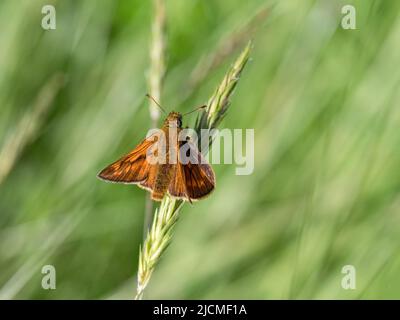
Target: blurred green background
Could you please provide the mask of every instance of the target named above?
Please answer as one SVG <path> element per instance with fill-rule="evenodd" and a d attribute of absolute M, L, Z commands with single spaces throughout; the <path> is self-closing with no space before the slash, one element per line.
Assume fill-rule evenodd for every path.
<path fill-rule="evenodd" d="M 248 176 L 235 176 L 235 165 L 214 165 L 217 177 L 217 189 L 210 197 L 182 210 L 172 241 L 151 279 L 144 298 L 187 299 L 255 299 L 310 298 L 315 299 L 400 298 L 400 134 L 400 67 L 400 2 L 394 0 L 346 1 L 322 0 L 240 1 L 173 0 L 167 2 L 167 71 L 162 101 L 167 108 L 185 112 L 206 101 L 249 37 L 255 39 L 252 60 L 245 69 L 221 128 L 255 128 L 255 172 Z M 142 236 L 146 192 L 134 186 L 106 184 L 96 178 L 98 171 L 132 148 L 145 136 L 150 123 L 146 94 L 151 35 L 152 1 L 85 1 L 3 0 L 0 4 L 0 194 L 0 299 L 134 298 L 138 252 Z M 56 7 L 57 29 L 45 31 L 41 27 L 41 7 L 51 3 Z M 341 29 L 343 4 L 353 4 L 357 11 L 357 30 Z M 43 290 L 41 268 L 48 264 L 54 265 L 57 273 L 57 290 Z M 356 268 L 356 290 L 345 290 L 341 287 L 342 267 L 350 264 Z M 200 70 L 217 51 L 225 53 L 217 64 L 197 82 L 195 69 Z M 254 15 L 271 6 L 268 13 L 254 22 Z M 61 88 L 56 74 L 64 74 L 65 85 Z M 186 118 L 186 124 L 193 126 L 195 115 Z"/>

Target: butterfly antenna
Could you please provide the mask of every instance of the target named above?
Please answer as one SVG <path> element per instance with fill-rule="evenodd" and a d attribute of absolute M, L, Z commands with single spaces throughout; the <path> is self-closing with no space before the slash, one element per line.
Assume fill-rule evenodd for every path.
<path fill-rule="evenodd" d="M 205 109 L 207 106 L 208 105 L 203 105 L 199 107 L 198 107 L 193 110 L 183 114 L 182 116 L 184 116 L 199 110 L 201 109 Z"/>
<path fill-rule="evenodd" d="M 146 97 L 153 101 L 161 110 L 164 114 L 167 114 L 163 107 L 149 94 L 146 94 Z"/>

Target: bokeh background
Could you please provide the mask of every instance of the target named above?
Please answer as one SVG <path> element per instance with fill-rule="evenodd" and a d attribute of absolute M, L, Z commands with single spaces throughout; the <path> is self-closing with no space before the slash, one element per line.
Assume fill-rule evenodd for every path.
<path fill-rule="evenodd" d="M 184 112 L 206 101 L 250 36 L 254 41 L 252 60 L 246 67 L 232 100 L 232 105 L 220 128 L 255 128 L 255 172 L 248 176 L 235 176 L 235 165 L 214 165 L 218 184 L 212 196 L 182 210 L 172 242 L 155 271 L 144 298 L 164 299 L 287 299 L 400 298 L 400 134 L 400 67 L 400 2 L 395 0 L 345 1 L 326 0 L 232 1 L 175 0 L 167 2 L 167 71 L 162 96 L 163 106 Z M 0 7 L 0 299 L 49 299 L 132 299 L 135 293 L 138 252 L 142 237 L 146 192 L 134 186 L 107 184 L 95 178 L 99 170 L 134 147 L 145 135 L 151 123 L 146 99 L 152 14 L 152 1 L 82 1 L 2 0 Z M 357 30 L 341 29 L 341 7 L 352 3 L 357 9 Z M 56 266 L 57 290 L 43 290 L 41 268 L 48 264 Z M 52 3 L 56 9 L 56 30 L 43 31 L 41 7 Z M 356 290 L 344 290 L 341 286 L 343 265 L 353 265 L 356 269 Z M 185 122 L 192 127 L 196 116 L 190 115 Z"/>

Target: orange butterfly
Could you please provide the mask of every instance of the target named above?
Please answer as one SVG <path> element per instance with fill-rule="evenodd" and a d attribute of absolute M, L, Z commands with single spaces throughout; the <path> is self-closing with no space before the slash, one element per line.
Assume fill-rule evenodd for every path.
<path fill-rule="evenodd" d="M 151 198 L 157 201 L 161 201 L 167 192 L 172 197 L 192 202 L 207 197 L 215 187 L 215 175 L 212 168 L 206 161 L 196 146 L 189 141 L 176 141 L 176 144 L 170 150 L 169 139 L 169 132 L 171 127 L 176 129 L 178 133 L 182 130 L 182 115 L 177 112 L 170 112 L 167 117 L 161 130 L 167 138 L 165 139 L 166 147 L 166 163 L 153 163 L 147 158 L 149 154 L 156 154 L 151 150 L 159 150 L 159 146 L 160 140 L 155 141 L 154 137 L 150 136 L 143 141 L 132 151 L 115 162 L 108 166 L 99 173 L 98 177 L 104 180 L 118 183 L 137 184 L 138 186 L 151 192 Z M 184 155 L 183 150 L 189 151 L 189 161 L 181 161 Z M 155 103 L 163 110 L 159 104 L 152 98 Z"/>

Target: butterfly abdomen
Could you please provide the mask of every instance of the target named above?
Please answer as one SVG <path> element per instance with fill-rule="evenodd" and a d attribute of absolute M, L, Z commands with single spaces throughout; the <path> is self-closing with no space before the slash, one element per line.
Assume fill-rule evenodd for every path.
<path fill-rule="evenodd" d="M 158 200 L 158 201 L 162 200 L 164 196 L 168 189 L 173 173 L 173 169 L 174 165 L 170 164 L 161 164 L 163 165 L 159 165 L 154 187 L 151 197 L 154 200 Z"/>

